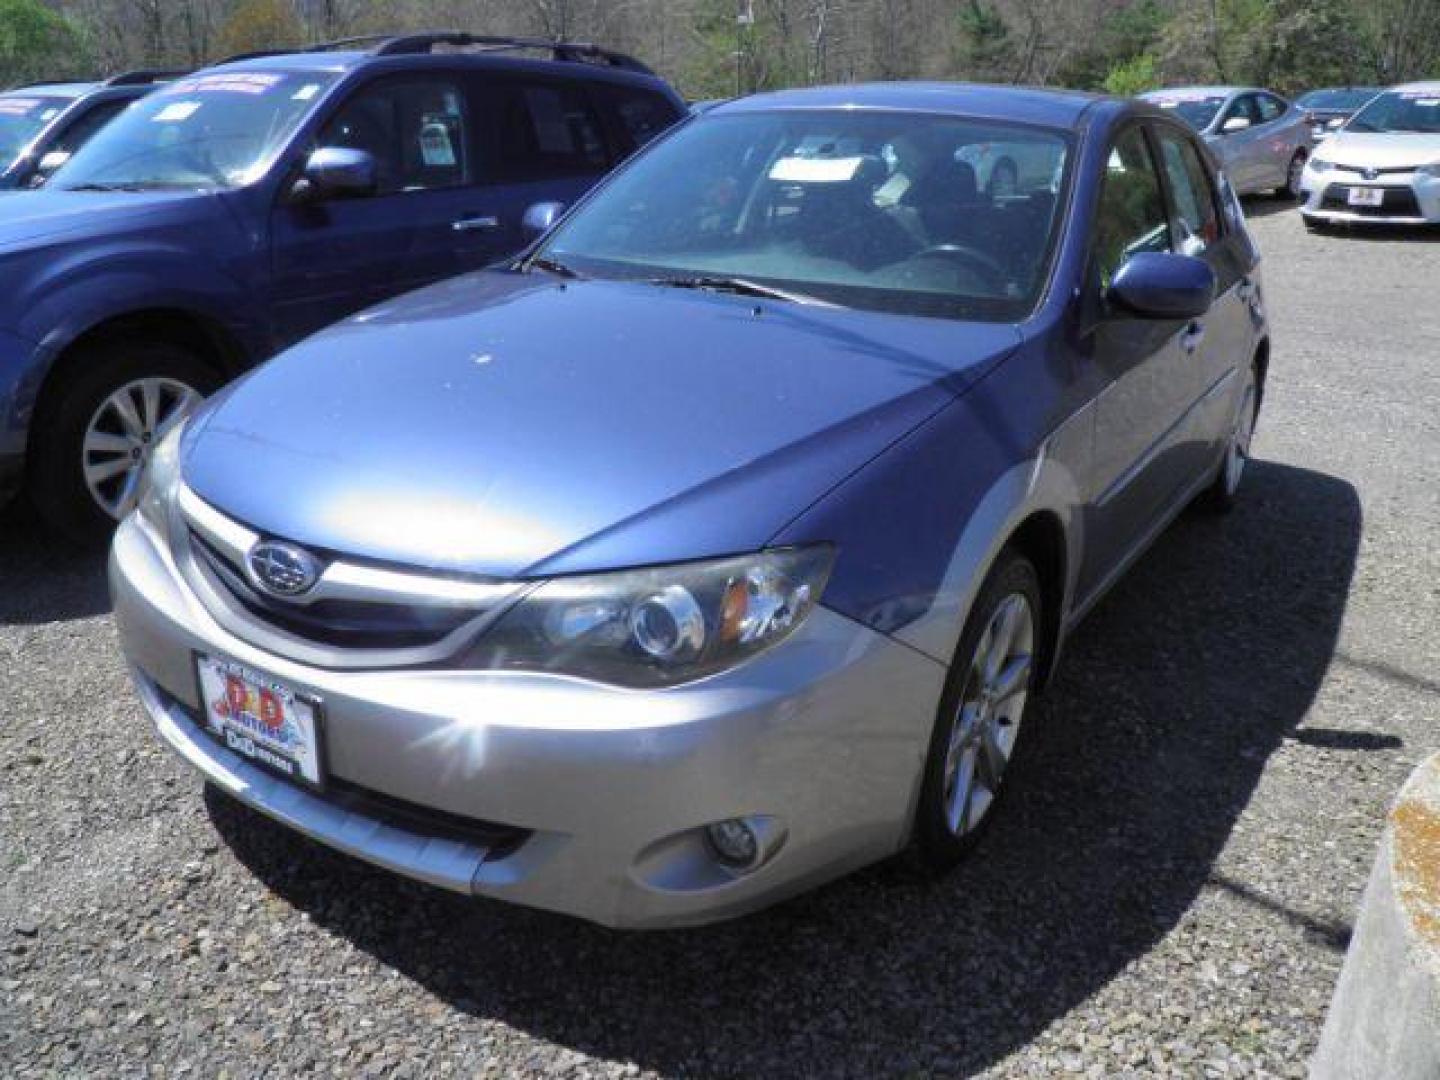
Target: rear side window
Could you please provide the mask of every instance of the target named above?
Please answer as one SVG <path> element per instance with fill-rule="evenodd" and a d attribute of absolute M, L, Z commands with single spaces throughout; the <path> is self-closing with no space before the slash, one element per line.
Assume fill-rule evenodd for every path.
<path fill-rule="evenodd" d="M 627 154 L 644 145 L 669 127 L 678 117 L 674 106 L 659 94 L 627 87 L 605 87 L 605 98 L 617 118 L 619 131 L 625 141 L 621 149 Z"/>
<path fill-rule="evenodd" d="M 463 91 L 458 83 L 441 77 L 387 81 L 363 87 L 344 103 L 322 129 L 319 146 L 367 150 L 376 160 L 380 194 L 447 188 L 472 182 L 473 168 L 470 160 L 467 113 Z"/>
<path fill-rule="evenodd" d="M 97 104 L 73 122 L 55 141 L 48 152 L 61 152 L 71 154 L 82 146 L 98 131 L 130 104 L 130 100 L 116 100 Z"/>
<path fill-rule="evenodd" d="M 582 87 L 544 82 L 515 82 L 499 89 L 499 149 L 498 172 L 507 179 L 534 180 L 602 172 L 609 167 L 609 157 L 598 116 Z"/>
<path fill-rule="evenodd" d="M 1129 257 L 1140 252 L 1165 252 L 1171 249 L 1168 221 L 1158 175 L 1141 128 L 1131 127 L 1118 138 L 1109 156 L 1096 221 L 1094 255 L 1101 286 L 1108 287 L 1118 270 Z"/>
<path fill-rule="evenodd" d="M 1221 239 L 1221 229 L 1208 176 L 1196 150 L 1189 140 L 1179 133 L 1161 130 L 1158 135 L 1162 163 L 1175 204 L 1177 218 L 1179 249 L 1184 254 L 1199 255 Z"/>

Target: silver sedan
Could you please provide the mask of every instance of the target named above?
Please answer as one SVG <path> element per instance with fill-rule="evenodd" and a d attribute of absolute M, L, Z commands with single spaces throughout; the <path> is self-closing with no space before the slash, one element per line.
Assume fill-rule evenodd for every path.
<path fill-rule="evenodd" d="M 1145 99 L 1175 114 L 1201 133 L 1218 158 L 1236 193 L 1245 194 L 1268 190 L 1292 199 L 1300 197 L 1302 174 L 1315 140 L 1305 111 L 1275 93 L 1255 87 L 1174 87 L 1141 95 Z"/>

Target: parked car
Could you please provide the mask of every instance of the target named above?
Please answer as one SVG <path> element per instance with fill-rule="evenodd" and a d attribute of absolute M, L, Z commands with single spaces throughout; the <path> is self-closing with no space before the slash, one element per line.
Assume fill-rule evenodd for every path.
<path fill-rule="evenodd" d="M 686 113 L 680 97 L 636 60 L 591 46 L 430 33 L 258 57 L 221 65 L 169 83 L 133 105 L 76 152 L 41 191 L 0 201 L 0 426 L 0 492 L 25 482 L 32 500 L 54 526 L 80 536 L 101 534 L 132 507 L 155 440 L 205 394 L 290 342 L 377 300 L 508 256 L 523 246 L 522 216 L 531 203 L 572 202 L 617 161 Z M 547 59 L 523 58 L 540 47 Z"/>
<path fill-rule="evenodd" d="M 143 500 L 115 534 L 110 571 L 120 637 L 142 702 L 163 740 L 223 792 L 321 842 L 428 883 L 630 927 L 701 923 L 752 909 L 914 844 L 938 868 L 959 860 L 990 820 L 1034 697 L 1053 672 L 1068 632 L 1169 521 L 1197 496 L 1220 509 L 1236 500 L 1270 358 L 1257 258 L 1237 202 L 1200 138 L 1165 112 L 1138 102 L 1015 88 L 891 85 L 784 91 L 720 104 L 661 138 L 596 190 L 520 259 L 376 306 L 288 351 L 214 399 L 159 442 Z M 987 198 L 959 151 L 981 141 L 1049 154 L 1063 183 Z"/>
<path fill-rule="evenodd" d="M 1301 174 L 1314 142 L 1304 111 L 1269 90 L 1244 87 L 1184 87 L 1151 92 L 1141 96 L 1177 116 L 1201 133 L 1212 149 L 1236 192 L 1243 195 L 1269 190 L 1284 198 L 1299 199 Z"/>
<path fill-rule="evenodd" d="M 1382 87 L 1336 87 L 1309 91 L 1296 99 L 1295 105 L 1305 111 L 1311 121 L 1313 137 L 1317 143 L 1327 137 L 1363 106 L 1382 91 Z"/>
<path fill-rule="evenodd" d="M 1370 222 L 1409 225 L 1440 222 L 1440 80 L 1398 86 L 1375 97 L 1328 139 L 1310 161 L 1302 179 L 1303 196 L 1302 215 L 1311 229 L 1322 229 L 1336 222 Z"/>
<path fill-rule="evenodd" d="M 102 81 L 32 83 L 0 93 L 0 190 L 38 187 L 83 144 L 130 103 L 153 90 L 159 83 L 179 76 L 180 72 L 141 70 L 119 74 Z"/>

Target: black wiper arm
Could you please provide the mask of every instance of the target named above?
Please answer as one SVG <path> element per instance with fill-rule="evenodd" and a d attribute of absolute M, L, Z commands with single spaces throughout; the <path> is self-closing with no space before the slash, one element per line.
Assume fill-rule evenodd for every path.
<path fill-rule="evenodd" d="M 133 191 L 140 190 L 132 185 L 93 183 L 85 183 L 61 189 L 74 192 L 102 192 Z"/>
<path fill-rule="evenodd" d="M 569 279 L 581 279 L 583 275 L 559 260 L 546 256 L 538 256 L 530 260 L 526 265 L 526 269 L 539 269 Z"/>
<path fill-rule="evenodd" d="M 773 287 L 744 278 L 718 275 L 696 275 L 681 277 L 662 277 L 650 279 L 651 284 L 668 287 L 732 293 L 800 304 L 833 307 L 840 306 L 807 294 Z"/>

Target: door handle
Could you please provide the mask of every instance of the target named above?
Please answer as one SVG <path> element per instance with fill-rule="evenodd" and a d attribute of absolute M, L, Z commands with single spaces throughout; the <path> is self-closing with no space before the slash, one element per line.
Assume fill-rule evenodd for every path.
<path fill-rule="evenodd" d="M 453 221 L 451 226 L 452 230 L 457 232 L 476 231 L 485 231 L 497 229 L 500 223 L 498 217 L 492 215 L 463 217 Z"/>
<path fill-rule="evenodd" d="M 1189 324 L 1180 334 L 1179 341 L 1181 348 L 1186 352 L 1192 354 L 1197 350 L 1205 335 L 1205 328 L 1200 322 L 1196 321 Z"/>

